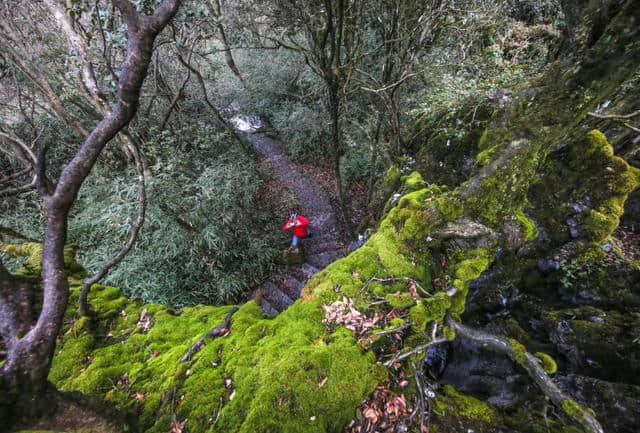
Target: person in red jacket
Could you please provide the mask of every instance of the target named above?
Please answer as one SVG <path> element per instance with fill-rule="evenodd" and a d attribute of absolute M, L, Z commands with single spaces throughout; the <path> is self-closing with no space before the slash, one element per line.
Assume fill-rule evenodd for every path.
<path fill-rule="evenodd" d="M 287 231 L 285 230 L 293 229 L 293 236 L 290 247 L 293 251 L 297 251 L 301 239 L 306 238 L 310 236 L 310 231 L 309 227 L 310 223 L 308 219 L 294 212 L 290 215 L 289 219 L 286 224 L 281 229 Z"/>

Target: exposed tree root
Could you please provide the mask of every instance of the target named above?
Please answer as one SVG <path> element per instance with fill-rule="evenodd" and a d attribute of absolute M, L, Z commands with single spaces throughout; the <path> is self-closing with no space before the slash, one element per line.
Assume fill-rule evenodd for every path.
<path fill-rule="evenodd" d="M 223 324 L 215 328 L 206 334 L 202 337 L 192 346 L 181 360 L 180 362 L 186 362 L 191 360 L 193 356 L 199 352 L 206 344 L 206 337 L 210 336 L 214 338 L 228 334 L 230 332 L 232 321 L 232 316 L 238 311 L 238 307 L 234 307 L 229 313 Z"/>
<path fill-rule="evenodd" d="M 457 322 L 448 316 L 446 320 L 448 325 L 455 330 L 458 334 L 506 355 L 525 369 L 539 388 L 553 403 L 581 425 L 590 433 L 604 433 L 603 429 L 591 411 L 580 405 L 561 391 L 545 372 L 537 358 L 526 350 L 523 345 L 513 343 L 503 338 L 481 331 L 467 327 Z"/>
<path fill-rule="evenodd" d="M 448 341 L 446 338 L 439 338 L 441 339 L 436 339 L 427 343 L 417 346 L 411 350 L 405 352 L 399 353 L 390 360 L 385 362 L 384 364 L 386 367 L 390 367 L 397 362 L 401 361 L 411 356 L 427 349 L 436 345 L 444 343 Z"/>

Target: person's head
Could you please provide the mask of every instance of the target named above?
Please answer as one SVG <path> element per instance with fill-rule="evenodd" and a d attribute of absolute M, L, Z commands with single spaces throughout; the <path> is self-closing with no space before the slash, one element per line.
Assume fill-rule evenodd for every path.
<path fill-rule="evenodd" d="M 289 219 L 292 220 L 296 220 L 298 216 L 299 215 L 295 212 L 291 212 Z"/>

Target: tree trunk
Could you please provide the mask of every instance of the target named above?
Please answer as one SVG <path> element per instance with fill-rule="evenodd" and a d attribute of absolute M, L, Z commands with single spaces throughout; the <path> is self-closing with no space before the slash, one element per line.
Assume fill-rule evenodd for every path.
<path fill-rule="evenodd" d="M 375 134 L 374 135 L 372 145 L 372 152 L 370 162 L 370 170 L 368 182 L 366 207 L 369 213 L 371 212 L 370 207 L 372 200 L 375 181 L 375 174 L 376 176 L 375 168 L 377 164 L 379 155 L 379 142 L 382 123 L 383 117 L 383 112 L 381 111 L 378 116 Z"/>
<path fill-rule="evenodd" d="M 225 58 L 227 65 L 232 72 L 238 79 L 244 88 L 246 89 L 246 84 L 237 66 L 233 57 L 230 45 L 229 45 L 225 30 L 221 20 L 222 16 L 222 10 L 221 5 L 219 0 L 210 0 L 210 5 L 213 12 L 215 16 L 218 20 L 217 26 L 220 37 L 220 41 L 222 42 L 224 48 Z"/>
<path fill-rule="evenodd" d="M 61 328 L 69 296 L 69 288 L 64 266 L 64 248 L 67 236 L 68 214 L 77 196 L 79 190 L 106 144 L 131 121 L 137 111 L 141 86 L 146 75 L 156 37 L 176 12 L 180 4 L 180 0 L 166 0 L 155 9 L 153 16 L 140 16 L 133 5 L 127 0 L 111 0 L 120 12 L 126 24 L 128 37 L 127 52 L 122 65 L 118 86 L 117 103 L 88 136 L 73 158 L 63 169 L 53 192 L 42 192 L 47 212 L 47 221 L 43 246 L 42 275 L 43 297 L 42 308 L 35 325 L 25 332 L 31 324 L 19 323 L 19 314 L 22 309 L 11 298 L 11 285 L 15 286 L 15 279 L 8 277 L 5 266 L 0 267 L 0 279 L 6 284 L 0 293 L 0 312 L 3 324 L 0 328 L 3 340 L 7 346 L 7 357 L 0 371 L 0 414 L 4 412 L 15 417 L 23 415 L 20 411 L 42 409 L 36 404 L 24 406 L 20 403 L 36 400 L 48 386 L 47 378 L 53 357 L 57 335 Z"/>
<path fill-rule="evenodd" d="M 354 238 L 354 231 L 345 197 L 342 176 L 340 168 L 340 160 L 344 153 L 341 137 L 340 110 L 340 104 L 338 84 L 334 80 L 328 79 L 327 84 L 329 92 L 329 105 L 331 121 L 333 152 L 333 165 L 336 182 L 336 187 L 339 200 L 339 204 L 346 232 L 350 238 Z"/>

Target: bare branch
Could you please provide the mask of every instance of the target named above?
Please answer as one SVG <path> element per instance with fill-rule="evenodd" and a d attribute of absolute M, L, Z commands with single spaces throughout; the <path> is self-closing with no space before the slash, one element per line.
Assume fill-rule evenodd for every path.
<path fill-rule="evenodd" d="M 625 115 L 618 115 L 614 114 L 606 115 L 600 114 L 593 112 L 589 112 L 588 115 L 595 118 L 602 119 L 606 119 L 618 121 L 628 128 L 635 132 L 640 134 L 640 128 L 634 126 L 623 120 L 632 118 L 640 115 L 640 110 L 636 111 Z"/>
<path fill-rule="evenodd" d="M 190 79 L 192 73 L 191 69 L 187 69 L 187 73 L 180 87 L 172 99 L 165 115 L 163 118 L 159 128 L 159 132 L 163 131 L 173 111 L 182 95 L 187 84 Z M 192 45 L 187 59 L 187 63 L 190 64 L 194 48 L 197 43 L 197 38 L 195 39 Z"/>
<path fill-rule="evenodd" d="M 84 85 L 91 96 L 92 100 L 100 111 L 104 111 L 106 102 L 104 94 L 100 90 L 95 75 L 93 65 L 91 61 L 86 43 L 84 39 L 74 28 L 68 16 L 66 15 L 61 6 L 56 0 L 45 0 L 45 4 L 53 16 L 61 29 L 66 35 L 71 45 L 78 55 L 82 65 L 82 75 Z"/>
<path fill-rule="evenodd" d="M 177 54 L 179 62 L 193 73 L 196 77 L 200 86 L 202 94 L 206 104 L 214 114 L 217 119 L 235 140 L 248 151 L 250 151 L 248 145 L 238 134 L 222 115 L 218 108 L 213 105 L 208 96 L 207 88 L 203 77 L 199 70 L 185 60 L 180 51 L 178 50 Z M 177 44 L 177 39 L 174 27 L 173 32 L 173 37 Z"/>
<path fill-rule="evenodd" d="M 611 114 L 608 115 L 600 114 L 593 112 L 589 112 L 588 115 L 596 118 L 603 119 L 607 119 L 620 120 L 629 119 L 638 116 L 640 116 L 640 110 L 627 114 L 623 115 Z"/>
<path fill-rule="evenodd" d="M 11 237 L 29 242 L 41 242 L 38 240 L 36 240 L 20 233 L 10 228 L 6 227 L 0 225 L 0 238 L 2 237 L 1 235 L 5 235 Z"/>
<path fill-rule="evenodd" d="M 446 338 L 439 338 L 441 339 L 436 339 L 428 343 L 423 344 L 416 347 L 408 351 L 396 354 L 393 358 L 383 364 L 387 367 L 390 367 L 397 362 L 401 361 L 413 355 L 423 351 L 433 346 L 444 343 L 448 341 Z"/>
<path fill-rule="evenodd" d="M 242 85 L 242 86 L 246 88 L 246 84 L 234 60 L 226 35 L 224 27 L 221 20 L 222 16 L 221 4 L 219 0 L 209 0 L 209 5 L 214 15 L 218 20 L 216 25 L 220 36 L 220 40 L 223 44 L 226 63 L 231 71 L 238 79 Z"/>
<path fill-rule="evenodd" d="M 8 183 L 18 178 L 26 175 L 30 173 L 33 169 L 32 167 L 28 167 L 21 170 L 19 171 L 11 174 L 4 177 L 0 178 L 0 184 Z"/>
<path fill-rule="evenodd" d="M 26 185 L 21 186 L 13 188 L 5 189 L 0 191 L 0 197 L 7 197 L 21 194 L 32 190 L 36 188 L 35 182 L 35 178 L 32 182 Z"/>
<path fill-rule="evenodd" d="M 95 284 L 105 277 L 110 271 L 122 261 L 132 248 L 144 223 L 147 203 L 145 185 L 145 174 L 144 165 L 138 148 L 136 144 L 132 142 L 133 152 L 138 178 L 138 206 L 136 222 L 132 226 L 130 236 L 127 242 L 113 259 L 103 265 L 99 272 L 98 272 L 91 277 L 85 280 L 80 296 L 79 303 L 80 303 L 79 312 L 82 316 L 86 316 L 90 315 L 90 308 L 88 302 L 88 294 L 92 285 Z"/>
<path fill-rule="evenodd" d="M 20 138 L 14 135 L 8 133 L 0 129 L 0 137 L 8 140 L 14 149 L 15 157 L 21 160 L 27 165 L 35 165 L 36 161 L 36 157 L 31 148 L 24 143 Z"/>

